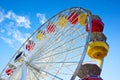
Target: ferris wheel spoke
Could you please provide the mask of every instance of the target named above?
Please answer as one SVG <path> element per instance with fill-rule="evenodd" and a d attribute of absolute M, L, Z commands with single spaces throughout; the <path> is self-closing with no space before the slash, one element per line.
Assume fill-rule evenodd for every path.
<path fill-rule="evenodd" d="M 40 69 L 35 67 L 34 65 L 34 67 L 30 65 L 29 66 L 38 72 L 43 72 L 59 80 L 63 80 L 63 79 L 57 76 L 46 71 L 40 68 Z"/>
<path fill-rule="evenodd" d="M 62 42 L 58 40 L 62 40 L 63 40 L 68 37 L 69 37 L 69 35 L 73 34 L 80 30 L 80 28 L 79 28 L 75 30 L 71 30 L 71 33 L 69 33 L 69 31 L 70 29 L 65 32 L 64 31 L 62 35 L 61 33 L 61 35 L 57 37 L 56 35 L 55 37 L 56 39 L 53 38 L 53 41 L 51 41 L 50 45 L 46 47 L 48 48 L 54 45 L 57 41 L 60 42 Z M 63 36 L 64 33 L 65 36 Z M 66 33 L 67 35 L 65 35 Z M 69 34 L 67 34 L 67 33 L 68 33 Z M 62 39 L 60 39 L 60 38 L 61 38 Z"/>
<path fill-rule="evenodd" d="M 46 65 L 49 65 L 49 63 L 52 64 L 55 66 L 54 64 L 58 64 L 59 63 L 59 64 L 62 64 L 65 63 L 65 64 L 67 63 L 67 64 L 70 64 L 71 62 L 49 62 L 49 63 L 45 63 Z M 60 70 L 60 67 L 58 67 L 58 70 Z M 57 70 L 56 69 L 54 73 L 56 73 Z M 74 65 L 76 63 L 77 64 L 77 62 L 74 62 Z M 43 64 L 41 63 L 41 65 Z M 63 68 L 63 66 L 61 68 Z M 69 68 L 68 70 L 70 70 Z M 53 67 L 51 66 L 51 67 Z M 73 62 L 72 62 L 73 63 Z M 56 67 L 57 68 L 57 67 Z M 54 68 L 55 69 L 55 68 Z"/>
<path fill-rule="evenodd" d="M 43 50 L 38 50 L 43 52 L 47 50 L 45 48 Z M 64 41 L 64 38 L 67 38 L 67 36 L 66 36 L 62 39 Z M 57 41 L 54 41 L 54 43 L 57 42 Z M 79 29 L 74 32 L 78 31 Z M 73 34 L 72 32 L 71 34 Z M 58 43 L 60 43 L 60 41 Z M 50 45 L 48 47 L 50 47 Z M 57 38 L 58 41 L 58 38 Z M 52 46 L 52 43 L 51 43 Z M 45 50 L 43 51 L 43 50 Z M 43 47 L 44 47 L 44 46 Z M 48 49 L 48 48 L 47 48 Z"/>
<path fill-rule="evenodd" d="M 56 74 L 54 75 L 58 75 L 59 72 L 62 68 L 64 64 L 64 62 L 61 63 L 60 61 L 61 65 L 57 70 L 54 70 L 57 72 L 53 72 Z M 67 56 L 67 54 L 64 59 L 65 62 Z M 53 80 L 54 80 L 54 79 L 53 78 Z"/>
<path fill-rule="evenodd" d="M 34 68 L 30 66 L 28 66 L 31 71 L 35 76 L 37 80 L 41 80 L 42 79 L 43 80 L 44 76 L 43 74 L 42 76 L 42 74 L 39 70 Z M 32 78 L 32 80 L 33 80 L 33 79 Z"/>
<path fill-rule="evenodd" d="M 70 26 L 67 31 L 64 30 L 62 30 L 66 33 L 73 28 L 75 27 L 71 26 Z M 61 34 L 59 37 L 62 36 Z M 54 34 L 53 38 L 55 36 Z M 60 39 L 58 38 L 57 38 L 55 39 Z M 50 40 L 51 39 L 47 40 L 50 41 Z M 66 27 L 67 27 L 67 26 L 66 25 Z M 70 30 L 70 28 L 71 28 L 71 29 Z M 56 37 L 57 37 L 57 36 L 56 35 Z M 53 42 L 52 41 L 52 43 L 53 43 Z"/>
<path fill-rule="evenodd" d="M 66 60 L 66 62 L 62 61 L 58 62 L 33 62 L 36 64 L 52 64 L 56 63 L 56 64 L 69 63 L 80 63 L 77 61 L 71 61 L 67 62 Z"/>
<path fill-rule="evenodd" d="M 49 38 L 48 43 L 50 43 L 50 42 L 53 38 L 51 37 L 57 36 L 55 37 L 60 37 L 58 36 L 62 34 L 60 33 L 67 32 L 66 29 L 67 28 L 62 28 L 56 32 L 52 34 L 54 36 L 50 37 L 48 35 Z M 71 27 L 68 27 L 68 31 L 70 28 Z M 56 24 L 57 26 L 57 23 Z M 66 27 L 67 27 L 67 26 L 66 25 Z"/>
<path fill-rule="evenodd" d="M 65 36 L 63 39 L 62 38 L 61 41 L 58 42 L 56 43 L 60 43 L 62 41 L 63 40 L 64 40 Z M 67 42 L 72 41 L 72 39 L 70 40 Z M 83 32 L 83 34 L 81 36 L 85 34 Z M 79 34 L 79 36 L 80 36 L 80 35 Z M 67 36 L 66 35 L 66 37 L 67 37 Z M 70 37 L 70 36 L 69 35 L 69 37 Z"/>
<path fill-rule="evenodd" d="M 63 80 L 63 79 L 55 75 L 43 70 L 41 70 L 41 71 L 46 73 L 52 76 L 57 79 L 62 80 Z"/>
<path fill-rule="evenodd" d="M 64 32 L 67 32 L 72 29 L 70 29 L 71 28 L 75 25 L 72 25 L 72 27 L 69 23 L 66 27 L 70 26 L 69 28 L 67 31 L 65 31 L 65 29 L 62 31 Z M 75 19 L 71 22 L 75 22 L 73 21 L 78 17 L 74 18 Z M 60 33 L 58 32 L 57 32 L 58 34 Z M 57 26 L 57 21 L 56 24 Z M 74 15 L 73 14 L 73 16 L 74 16 Z M 72 16 L 71 15 L 71 17 L 72 17 Z M 55 19 L 55 18 L 54 17 L 54 19 Z M 54 23 L 54 20 L 53 21 Z M 62 29 L 63 29 L 63 28 L 62 27 Z M 55 32 L 55 34 L 56 34 L 56 33 Z M 55 35 L 54 34 L 54 36 L 55 36 Z"/>
<path fill-rule="evenodd" d="M 60 69 L 58 73 L 61 74 L 72 75 L 72 74 L 74 71 L 64 64 L 61 66 L 61 69 L 66 68 L 69 72 L 68 73 L 60 71 Z M 69 64 L 69 63 L 68 62 L 68 64 Z M 70 64 L 71 64 L 71 63 L 70 62 Z M 75 63 L 74 62 L 74 64 L 75 64 Z M 76 64 L 77 64 L 77 63 L 76 62 Z M 73 66 L 73 65 L 72 64 L 72 66 Z M 59 67 L 58 66 L 58 68 L 59 68 Z"/>
<path fill-rule="evenodd" d="M 9 78 L 9 80 L 20 80 L 21 76 L 21 74 L 22 70 L 21 72 L 22 68 L 21 69 L 22 65 L 19 65 L 15 71 Z"/>
<path fill-rule="evenodd" d="M 54 42 L 59 40 L 59 38 L 63 37 L 64 34 L 66 36 L 64 38 L 73 33 L 79 31 L 80 29 L 81 28 L 76 28 L 73 26 L 68 26 L 70 27 L 66 26 L 67 27 L 69 27 L 59 33 L 59 35 L 54 35 L 54 36 L 56 39 L 53 38 L 53 42 L 52 40 L 50 44 L 52 43 L 53 45 Z M 74 30 L 74 28 L 75 28 L 75 29 Z M 70 32 L 71 30 L 71 33 Z M 66 35 L 67 34 L 69 35 Z"/>
<path fill-rule="evenodd" d="M 37 58 L 32 61 L 36 61 L 41 60 L 51 57 L 54 57 L 58 55 L 59 55 L 70 52 L 71 51 L 79 49 L 82 47 L 84 47 L 84 45 L 82 46 L 76 47 L 68 50 L 66 51 L 58 52 L 44 57 Z"/>
<path fill-rule="evenodd" d="M 53 51 L 65 45 L 71 43 L 69 42 L 74 41 L 78 38 L 82 36 L 84 36 L 84 34 L 80 34 L 82 35 L 78 35 L 78 36 L 74 38 L 69 40 L 70 41 L 65 42 L 62 44 L 56 47 L 51 50 L 50 50 L 45 53 L 42 53 L 45 55 L 41 55 L 39 56 L 38 55 L 35 57 L 44 57 L 42 56 L 49 54 L 50 51 Z"/>
<path fill-rule="evenodd" d="M 55 45 L 57 44 L 55 43 L 59 43 L 63 41 L 64 43 L 64 40 L 68 38 L 68 37 L 72 37 L 68 35 L 74 34 L 74 32 L 73 32 L 69 34 L 64 37 L 60 37 L 56 39 L 58 40 L 54 40 L 53 43 L 49 44 L 51 45 L 49 46 L 45 49 L 43 50 L 47 51 L 48 50 Z M 75 33 L 77 31 L 76 29 Z M 78 30 L 79 30 L 79 29 L 78 28 Z M 61 38 L 63 39 L 60 39 Z"/>
<path fill-rule="evenodd" d="M 79 52 L 79 54 L 77 54 L 71 57 L 67 58 L 67 60 L 71 60 L 77 57 L 82 55 L 82 52 Z"/>
<path fill-rule="evenodd" d="M 41 73 L 37 72 L 30 67 L 28 65 L 28 68 L 32 73 L 34 75 L 35 79 L 39 80 L 38 76 L 37 75 Z M 32 78 L 31 80 L 33 80 Z M 28 73 L 29 73 L 29 72 L 28 71 Z M 31 75 L 30 74 L 30 76 L 31 76 Z"/>
<path fill-rule="evenodd" d="M 70 50 L 69 50 L 62 52 L 57 53 L 49 55 L 49 56 L 44 57 L 33 60 L 32 62 L 40 60 L 43 60 L 50 57 L 54 57 L 58 58 L 55 56 L 58 56 L 65 53 L 68 54 L 66 53 L 71 54 L 69 52 L 74 50 L 77 49 L 81 48 L 83 46 L 78 47 Z M 69 60 L 71 59 L 70 57 Z M 80 55 L 81 55 L 81 54 L 80 53 Z M 72 55 L 72 57 L 73 57 L 73 56 Z M 78 57 L 78 56 L 77 55 L 77 57 Z"/>
<path fill-rule="evenodd" d="M 44 51 L 43 54 L 45 54 Z M 71 40 L 72 42 L 72 39 Z M 62 45 L 61 44 L 61 46 L 62 46 Z M 63 46 L 64 46 L 64 45 L 63 44 Z M 38 56 L 38 55 L 37 54 L 37 56 Z"/>
<path fill-rule="evenodd" d="M 65 63 L 64 67 L 66 67 L 69 71 L 73 73 L 74 71 L 68 67 L 70 67 L 71 66 L 67 66 Z M 76 62 L 76 64 L 77 64 L 77 63 Z M 75 64 L 74 63 L 74 65 L 75 65 Z"/>

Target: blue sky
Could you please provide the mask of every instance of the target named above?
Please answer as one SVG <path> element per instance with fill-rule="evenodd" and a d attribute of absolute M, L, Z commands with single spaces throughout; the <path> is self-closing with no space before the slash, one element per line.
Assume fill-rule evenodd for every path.
<path fill-rule="evenodd" d="M 82 7 L 88 9 L 94 14 L 96 14 L 100 16 L 105 25 L 104 28 L 104 33 L 107 37 L 107 41 L 110 47 L 110 49 L 107 57 L 105 58 L 103 67 L 102 74 L 101 75 L 104 80 L 119 80 L 120 64 L 120 60 L 119 62 L 120 56 L 120 51 L 119 53 L 120 47 L 119 48 L 120 42 L 120 35 L 119 37 L 120 31 L 119 33 L 120 27 L 119 28 L 120 19 L 120 8 L 119 10 L 120 5 L 120 1 L 118 0 L 25 0 L 18 0 L 20 1 L 14 0 L 0 0 L 0 51 L 0 73 L 5 66 L 9 60 L 12 55 L 13 55 L 17 48 L 19 48 L 20 44 L 23 43 L 26 38 L 34 31 L 44 22 L 54 15 L 63 10 L 67 8 L 74 7 Z"/>

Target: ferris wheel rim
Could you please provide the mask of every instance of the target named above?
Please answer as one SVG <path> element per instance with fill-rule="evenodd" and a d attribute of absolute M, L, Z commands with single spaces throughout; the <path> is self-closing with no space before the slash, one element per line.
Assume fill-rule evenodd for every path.
<path fill-rule="evenodd" d="M 63 12 L 68 10 L 71 9 L 77 8 L 86 12 L 86 13 L 88 12 L 84 9 L 79 7 L 71 7 L 73 8 L 69 8 L 62 11 L 58 13 L 52 17 L 43 24 L 34 32 L 32 33 L 34 34 L 30 34 L 32 35 L 28 38 L 27 39 L 19 48 L 17 51 L 16 53 L 15 51 L 15 53 L 6 66 L 3 70 L 0 75 L 1 77 L 1 75 L 5 69 L 6 69 L 8 65 L 12 60 L 18 52 L 25 44 L 37 31 L 42 27 L 44 26 L 42 25 L 44 25 L 50 21 L 52 19 Z M 87 43 L 89 40 L 89 38 L 87 42 L 86 43 L 86 47 L 88 43 Z M 90 30 L 88 34 L 90 34 L 91 31 Z M 88 14 L 89 16 L 91 15 L 89 14 Z M 91 35 L 87 36 L 90 37 L 90 36 Z M 76 70 L 77 70 L 77 69 L 76 68 Z M 72 80 L 72 79 L 71 78 L 71 80 Z"/>

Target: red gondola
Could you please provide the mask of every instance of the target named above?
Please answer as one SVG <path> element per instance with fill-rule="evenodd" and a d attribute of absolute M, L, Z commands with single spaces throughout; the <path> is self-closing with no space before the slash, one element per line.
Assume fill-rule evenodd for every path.
<path fill-rule="evenodd" d="M 81 79 L 84 80 L 104 80 L 100 77 L 95 75 L 88 75 L 83 78 Z"/>
<path fill-rule="evenodd" d="M 46 30 L 48 33 L 52 33 L 55 32 L 55 27 L 57 26 L 53 23 L 49 23 L 47 27 L 46 26 Z"/>
<path fill-rule="evenodd" d="M 7 75 L 11 75 L 13 73 L 13 69 L 9 68 L 5 71 Z"/>
<path fill-rule="evenodd" d="M 29 39 L 27 46 L 26 44 L 26 48 L 28 51 L 33 50 L 33 49 L 35 45 L 34 41 L 30 40 Z"/>
<path fill-rule="evenodd" d="M 78 17 L 79 15 L 77 11 L 71 11 L 68 17 L 68 21 L 72 24 L 76 24 L 78 21 Z"/>
<path fill-rule="evenodd" d="M 92 20 L 92 32 L 103 32 L 104 24 L 102 21 L 96 19 L 97 20 L 93 19 L 95 20 Z M 86 26 L 86 30 L 88 33 L 88 23 Z"/>

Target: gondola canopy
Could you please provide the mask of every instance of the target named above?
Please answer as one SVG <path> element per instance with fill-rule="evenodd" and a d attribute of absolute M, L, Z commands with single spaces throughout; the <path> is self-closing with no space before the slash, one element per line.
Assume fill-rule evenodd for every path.
<path fill-rule="evenodd" d="M 98 75 L 99 76 L 101 72 L 101 68 L 97 65 L 96 64 L 86 63 L 87 64 L 82 64 L 80 69 L 77 75 L 81 78 L 82 78 L 87 75 Z"/>
<path fill-rule="evenodd" d="M 16 66 L 13 64 L 9 64 L 11 63 L 8 64 L 9 68 L 14 69 L 16 69 Z"/>
<path fill-rule="evenodd" d="M 93 32 L 92 34 L 91 32 L 90 41 L 102 41 L 106 42 L 106 38 L 107 39 L 105 35 L 103 34 L 105 33 L 97 32 Z"/>
<path fill-rule="evenodd" d="M 92 20 L 100 20 L 101 22 L 101 18 L 97 15 L 93 15 L 91 16 Z"/>

